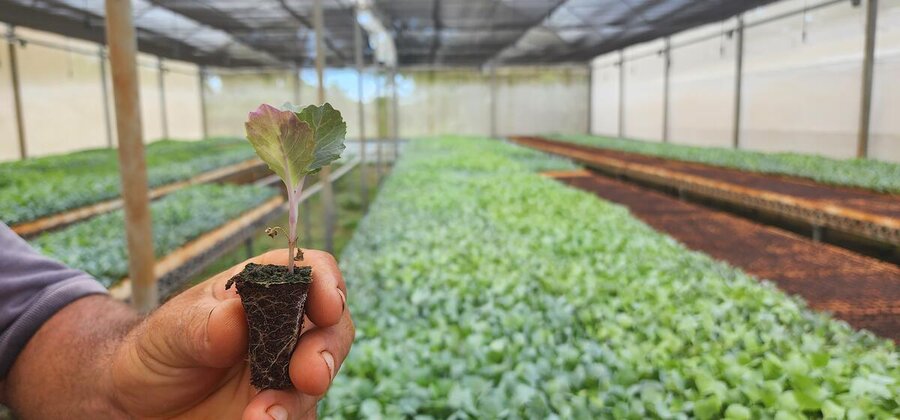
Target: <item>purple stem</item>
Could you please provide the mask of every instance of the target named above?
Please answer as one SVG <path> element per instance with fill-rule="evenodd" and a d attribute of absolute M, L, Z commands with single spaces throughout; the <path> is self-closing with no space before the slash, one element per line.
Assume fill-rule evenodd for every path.
<path fill-rule="evenodd" d="M 293 274 L 294 268 L 294 262 L 295 248 L 297 244 L 297 225 L 299 205 L 299 201 L 302 191 L 305 177 L 302 177 L 295 187 L 287 186 L 287 190 L 289 205 L 289 225 L 288 240 L 289 250 L 288 261 L 289 273 Z"/>

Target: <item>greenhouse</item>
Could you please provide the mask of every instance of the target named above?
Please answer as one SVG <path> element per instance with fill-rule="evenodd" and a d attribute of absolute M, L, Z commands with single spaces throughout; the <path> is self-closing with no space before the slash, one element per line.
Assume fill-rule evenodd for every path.
<path fill-rule="evenodd" d="M 717 419 L 900 419 L 900 108 L 900 0 L 259 0 L 0 0 L 0 105 L 0 419 L 110 418 L 325 419 Z"/>

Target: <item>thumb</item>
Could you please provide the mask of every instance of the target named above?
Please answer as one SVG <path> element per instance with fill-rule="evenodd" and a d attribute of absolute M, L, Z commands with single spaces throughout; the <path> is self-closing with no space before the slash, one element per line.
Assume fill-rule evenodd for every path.
<path fill-rule="evenodd" d="M 203 287 L 196 287 L 171 300 L 154 312 L 146 321 L 147 332 L 144 336 L 148 349 L 156 360 L 164 365 L 176 368 L 193 368 L 197 367 L 220 368 L 231 367 L 242 359 L 247 348 L 247 327 L 244 312 L 239 298 L 230 298 L 220 299 L 210 294 L 203 293 Z"/>

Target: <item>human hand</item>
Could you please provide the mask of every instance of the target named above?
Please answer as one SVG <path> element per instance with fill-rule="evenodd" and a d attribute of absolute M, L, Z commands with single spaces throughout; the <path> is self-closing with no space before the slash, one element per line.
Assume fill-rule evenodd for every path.
<path fill-rule="evenodd" d="M 241 301 L 233 289 L 225 291 L 225 282 L 240 271 L 247 262 L 282 265 L 289 259 L 285 248 L 246 261 L 178 295 L 155 311 L 128 334 L 113 355 L 111 365 L 111 379 L 115 403 L 130 416 L 149 418 L 201 418 L 258 420 L 315 418 L 317 402 L 325 392 L 349 351 L 354 335 L 354 328 L 346 302 L 346 286 L 333 257 L 321 251 L 304 250 L 304 264 L 313 266 L 313 282 L 310 288 L 304 326 L 290 363 L 290 377 L 295 389 L 256 391 L 249 383 L 249 366 L 246 359 L 248 327 Z"/>

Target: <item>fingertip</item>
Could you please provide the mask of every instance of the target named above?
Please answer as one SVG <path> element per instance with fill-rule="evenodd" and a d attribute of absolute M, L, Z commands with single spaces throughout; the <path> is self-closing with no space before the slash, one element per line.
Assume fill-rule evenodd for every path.
<path fill-rule="evenodd" d="M 301 398 L 295 393 L 287 391 L 270 389 L 262 391 L 254 397 L 245 409 L 242 416 L 242 420 L 286 420 L 292 418 L 298 418 L 304 410 L 302 406 Z"/>
<path fill-rule="evenodd" d="M 302 393 L 315 396 L 323 395 L 329 389 L 333 376 L 335 363 L 333 355 L 328 351 L 324 349 L 324 340 L 318 339 L 316 340 L 308 340 L 305 344 L 302 339 L 291 360 L 290 375 L 293 385 Z"/>

